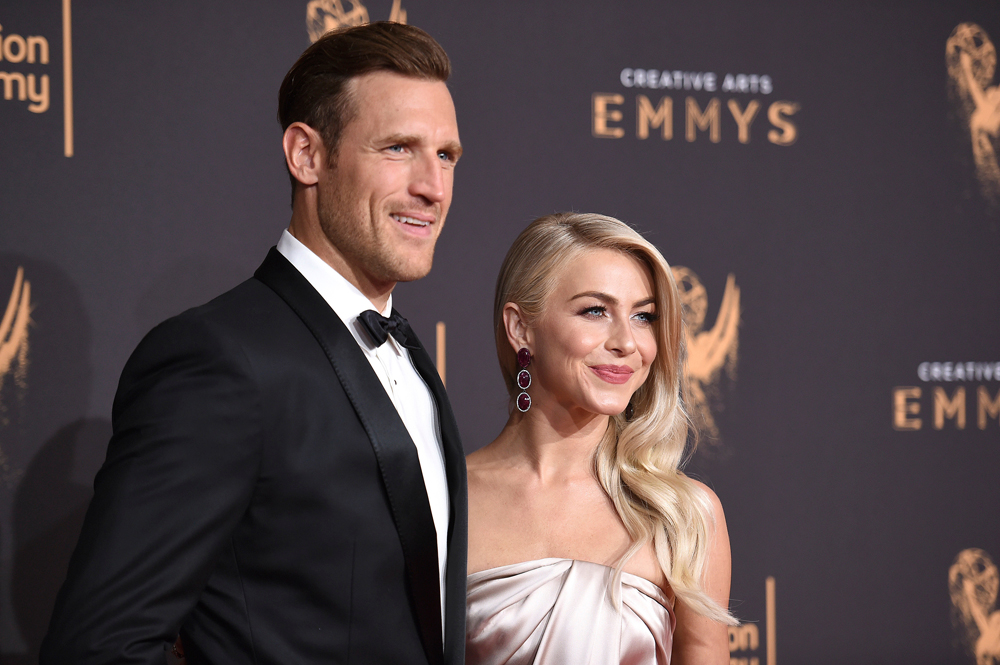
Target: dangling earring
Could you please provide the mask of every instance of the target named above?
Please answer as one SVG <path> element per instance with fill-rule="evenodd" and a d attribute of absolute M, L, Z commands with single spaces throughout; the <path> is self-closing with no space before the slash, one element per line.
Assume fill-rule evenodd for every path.
<path fill-rule="evenodd" d="M 531 405 L 531 399 L 525 390 L 531 385 L 531 376 L 527 369 L 532 357 L 527 348 L 522 347 L 517 354 L 517 358 L 518 366 L 521 368 L 516 379 L 518 387 L 523 391 L 516 397 L 516 406 L 522 412 L 527 412 Z"/>
<path fill-rule="evenodd" d="M 624 412 L 624 416 L 627 421 L 631 421 L 634 415 L 634 407 L 632 401 L 630 400 Z"/>

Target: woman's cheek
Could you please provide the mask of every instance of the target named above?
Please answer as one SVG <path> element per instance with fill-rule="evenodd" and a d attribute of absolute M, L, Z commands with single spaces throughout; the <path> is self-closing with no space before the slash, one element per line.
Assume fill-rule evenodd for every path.
<path fill-rule="evenodd" d="M 650 334 L 642 339 L 639 346 L 640 355 L 643 361 L 644 365 L 651 365 L 657 354 L 657 346 L 655 338 Z"/>
<path fill-rule="evenodd" d="M 647 364 L 643 369 L 636 373 L 635 389 L 637 390 L 640 386 L 644 385 L 649 376 L 649 367 Z"/>

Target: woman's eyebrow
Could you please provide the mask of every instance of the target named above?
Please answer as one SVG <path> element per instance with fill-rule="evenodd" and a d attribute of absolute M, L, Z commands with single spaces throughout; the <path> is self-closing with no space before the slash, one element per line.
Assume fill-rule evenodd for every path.
<path fill-rule="evenodd" d="M 593 297 L 613 305 L 617 305 L 620 301 L 615 297 L 606 293 L 594 291 L 587 291 L 573 296 L 570 301 L 585 297 Z"/>

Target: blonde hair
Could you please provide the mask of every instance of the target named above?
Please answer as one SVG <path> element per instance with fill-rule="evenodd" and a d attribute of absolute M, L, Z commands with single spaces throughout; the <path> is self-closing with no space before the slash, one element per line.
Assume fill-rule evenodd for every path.
<path fill-rule="evenodd" d="M 506 303 L 517 303 L 529 327 L 541 317 L 562 266 L 585 250 L 608 249 L 631 255 L 649 268 L 655 287 L 657 353 L 646 382 L 632 396 L 633 416 L 629 421 L 621 414 L 613 416 L 595 454 L 595 471 L 631 538 L 632 544 L 615 568 L 614 589 L 626 562 L 651 541 L 660 566 L 676 596 L 697 613 L 726 624 L 737 623 L 729 613 L 705 593 L 701 581 L 705 569 L 709 537 L 715 521 L 709 496 L 680 470 L 687 460 L 688 418 L 682 402 L 684 347 L 681 306 L 670 267 L 657 249 L 629 226 L 614 218 L 592 213 L 559 213 L 536 219 L 518 236 L 506 256 L 498 276 L 494 305 L 494 323 L 498 358 L 510 397 L 518 394 L 516 353 L 508 341 L 502 313 Z"/>

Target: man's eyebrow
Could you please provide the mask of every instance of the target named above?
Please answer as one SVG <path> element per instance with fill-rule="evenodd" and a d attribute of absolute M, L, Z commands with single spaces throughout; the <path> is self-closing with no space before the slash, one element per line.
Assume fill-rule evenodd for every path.
<path fill-rule="evenodd" d="M 451 153 L 453 158 L 457 161 L 463 153 L 463 148 L 460 143 L 453 141 L 447 141 L 441 148 Z"/>
<path fill-rule="evenodd" d="M 418 142 L 422 139 L 416 135 L 396 134 L 390 134 L 392 135 L 387 135 L 381 138 L 379 142 L 386 145 L 406 144 L 410 144 Z"/>

